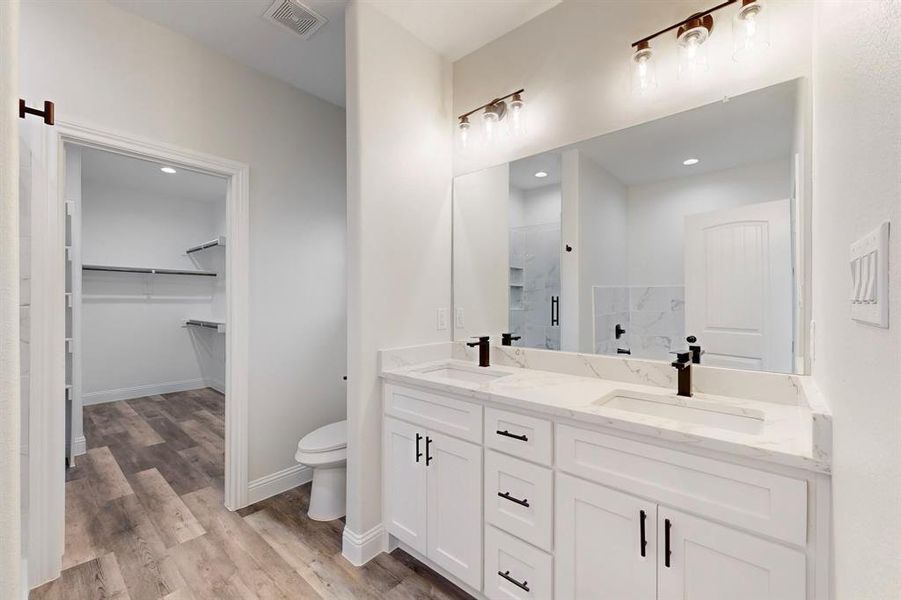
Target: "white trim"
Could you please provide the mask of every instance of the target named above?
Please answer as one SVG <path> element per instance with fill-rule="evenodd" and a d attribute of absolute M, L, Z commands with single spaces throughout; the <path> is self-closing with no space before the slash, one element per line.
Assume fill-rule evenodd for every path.
<path fill-rule="evenodd" d="M 342 536 L 342 555 L 355 566 L 362 566 L 380 554 L 388 550 L 388 534 L 381 523 L 361 535 L 350 530 L 348 526 L 344 528 Z"/>
<path fill-rule="evenodd" d="M 74 439 L 72 446 L 73 446 L 73 456 L 78 456 L 86 454 L 87 450 L 86 445 L 86 440 L 85 436 L 79 436 Z"/>
<path fill-rule="evenodd" d="M 312 480 L 313 472 L 312 468 L 301 464 L 297 464 L 287 468 L 250 482 L 248 486 L 248 498 L 249 504 L 253 504 L 304 484 L 308 483 Z"/>
<path fill-rule="evenodd" d="M 200 389 L 208 386 L 207 382 L 202 378 L 188 380 L 150 384 L 125 388 L 121 388 L 84 393 L 82 395 L 82 405 L 85 406 L 162 394 Z"/>
<path fill-rule="evenodd" d="M 208 387 L 224 395 L 226 393 L 226 389 L 224 381 L 217 379 L 209 378 L 205 380 L 203 387 Z"/>
<path fill-rule="evenodd" d="M 63 461 L 64 451 L 64 404 L 61 400 L 65 384 L 64 337 L 64 303 L 52 300 L 64 297 L 65 287 L 64 245 L 65 215 L 64 181 L 66 144 L 74 144 L 157 162 L 161 162 L 227 178 L 226 223 L 227 322 L 230 326 L 227 337 L 226 382 L 227 387 L 224 504 L 230 511 L 248 505 L 248 381 L 249 365 L 248 332 L 249 310 L 249 167 L 245 164 L 132 135 L 57 119 L 56 126 L 42 128 L 43 139 L 34 151 L 44 164 L 34 164 L 35 172 L 45 167 L 37 197 L 46 192 L 46 203 L 32 212 L 32 224 L 42 232 L 34 244 L 32 290 L 33 303 L 32 312 L 32 387 L 30 413 L 31 498 L 30 549 L 29 565 L 32 587 L 59 576 L 63 550 L 65 507 Z"/>

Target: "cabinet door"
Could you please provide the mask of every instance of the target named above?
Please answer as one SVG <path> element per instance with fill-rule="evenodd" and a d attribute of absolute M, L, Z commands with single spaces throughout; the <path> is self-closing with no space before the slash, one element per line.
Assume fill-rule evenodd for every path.
<path fill-rule="evenodd" d="M 426 537 L 427 527 L 427 491 L 425 457 L 425 430 L 385 416 L 383 428 L 383 475 L 384 519 L 389 533 L 423 554 L 427 551 Z M 417 453 L 417 436 L 421 436 L 418 442 L 419 450 Z"/>
<path fill-rule="evenodd" d="M 806 574 L 805 555 L 800 551 L 660 506 L 658 528 L 659 545 L 658 600 L 762 600 L 805 600 Z"/>
<path fill-rule="evenodd" d="M 656 600 L 656 504 L 564 474 L 558 474 L 556 482 L 556 509 L 555 597 L 559 599 L 625 600 Z"/>
<path fill-rule="evenodd" d="M 428 458 L 428 557 L 459 579 L 476 589 L 481 589 L 482 567 L 482 497 L 481 492 L 482 470 L 482 447 L 477 445 L 429 431 L 427 448 Z"/>

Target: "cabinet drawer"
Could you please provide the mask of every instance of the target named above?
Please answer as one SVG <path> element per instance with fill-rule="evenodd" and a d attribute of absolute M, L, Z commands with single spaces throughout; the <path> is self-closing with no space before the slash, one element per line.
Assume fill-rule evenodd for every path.
<path fill-rule="evenodd" d="M 485 520 L 535 545 L 547 550 L 551 550 L 553 509 L 552 474 L 550 469 L 529 463 L 488 449 L 485 453 Z"/>
<path fill-rule="evenodd" d="M 558 425 L 556 433 L 557 465 L 562 470 L 631 493 L 757 532 L 800 546 L 805 546 L 807 537 L 807 485 L 805 481 L 692 455 L 565 425 Z"/>
<path fill-rule="evenodd" d="M 425 391 L 390 384 L 385 386 L 384 410 L 386 414 L 453 436 L 477 443 L 481 443 L 482 420 L 482 409 L 480 405 Z"/>
<path fill-rule="evenodd" d="M 531 461 L 550 466 L 552 459 L 552 425 L 550 421 L 497 409 L 485 407 L 485 446 Z"/>
<path fill-rule="evenodd" d="M 486 597 L 492 600 L 552 600 L 552 559 L 550 555 L 516 538 L 486 524 L 485 539 L 485 575 L 484 592 Z"/>

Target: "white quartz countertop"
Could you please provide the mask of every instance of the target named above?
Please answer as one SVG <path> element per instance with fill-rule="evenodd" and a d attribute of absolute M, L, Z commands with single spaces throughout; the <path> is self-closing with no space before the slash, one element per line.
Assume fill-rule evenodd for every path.
<path fill-rule="evenodd" d="M 817 441 L 825 438 L 814 430 L 820 426 L 828 427 L 831 438 L 831 416 L 823 413 L 818 404 L 806 401 L 802 392 L 795 403 L 771 402 L 697 393 L 691 398 L 676 397 L 674 390 L 653 386 L 525 368 L 497 365 L 483 370 L 469 361 L 443 359 L 382 369 L 381 375 L 386 381 L 414 386 L 481 401 L 488 401 L 512 407 L 566 418 L 696 447 L 738 455 L 817 472 L 830 473 L 829 451 L 818 447 Z M 617 396 L 652 399 L 643 410 L 624 409 L 622 403 L 608 400 Z M 733 420 L 737 426 L 721 426 L 716 420 L 722 414 Z M 497 376 L 487 381 L 467 381 L 460 378 L 471 372 L 474 379 L 489 379 L 479 374 Z M 681 418 L 680 407 L 695 408 L 686 412 L 701 418 Z M 441 376 L 447 366 L 456 371 L 459 377 Z M 640 400 L 632 404 L 644 406 Z"/>

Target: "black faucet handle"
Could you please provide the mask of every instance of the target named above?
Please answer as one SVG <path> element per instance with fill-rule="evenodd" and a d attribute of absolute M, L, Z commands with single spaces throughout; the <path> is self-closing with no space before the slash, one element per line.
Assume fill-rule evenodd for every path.
<path fill-rule="evenodd" d="M 671 352 L 673 354 L 677 357 L 671 365 L 678 368 L 686 365 L 691 362 L 691 352 Z"/>
<path fill-rule="evenodd" d="M 472 336 L 472 340 L 473 339 L 479 340 L 476 342 L 471 342 L 467 343 L 467 346 L 472 347 L 476 347 L 482 344 L 487 344 L 490 340 L 490 336 Z"/>
<path fill-rule="evenodd" d="M 512 333 L 502 333 L 502 345 L 511 346 L 513 341 L 521 340 L 521 336 L 515 335 Z"/>

